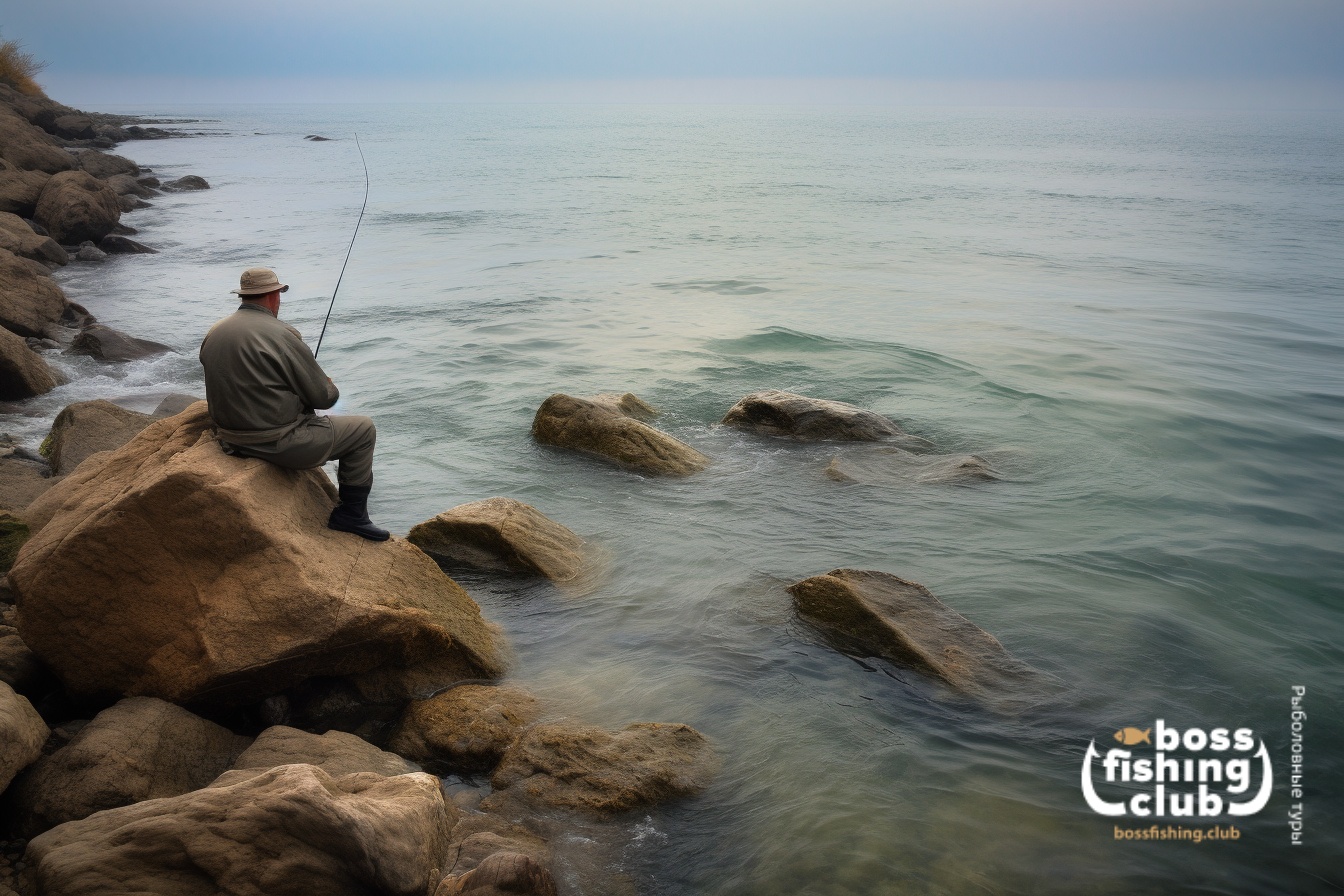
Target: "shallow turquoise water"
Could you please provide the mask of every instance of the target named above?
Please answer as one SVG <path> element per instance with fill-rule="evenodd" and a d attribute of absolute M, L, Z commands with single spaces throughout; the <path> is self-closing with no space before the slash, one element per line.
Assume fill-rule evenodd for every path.
<path fill-rule="evenodd" d="M 229 311 L 239 269 L 268 263 L 293 285 L 281 314 L 315 341 L 364 192 L 352 132 L 359 132 L 372 182 L 369 206 L 320 356 L 352 412 L 372 414 L 380 426 L 374 518 L 400 532 L 452 505 L 500 494 L 524 500 L 598 544 L 610 563 L 585 594 L 464 578 L 488 615 L 509 630 L 519 658 L 513 676 L 568 714 L 604 724 L 684 720 L 715 739 L 726 766 L 705 796 L 637 819 L 619 861 L 647 893 L 1334 893 L 1342 879 L 1340 722 L 1344 417 L 1344 118 L 1108 112 L 569 106 L 332 107 L 147 110 L 208 117 L 212 137 L 124 145 L 122 150 L 161 175 L 203 174 L 211 191 L 163 197 L 126 220 L 164 254 L 64 270 L 65 288 L 112 326 L 180 347 L 183 354 L 110 371 L 66 361 L 75 382 L 0 419 L 35 446 L 62 405 L 88 397 L 122 397 L 148 405 L 169 389 L 200 390 L 195 347 L 210 322 Z M 956 698 L 913 671 L 843 656 L 794 616 L 784 585 L 841 566 L 884 570 L 920 582 L 1063 687 L 1037 709 L 1006 716 Z M 1277 782 L 1268 808 L 1243 820 L 1237 842 L 1115 842 L 1112 824 L 1083 803 L 1078 776 L 1088 742 L 1161 718 L 1178 727 L 1251 727 L 1270 747 Z M 806 446 L 743 435 L 715 424 L 743 393 L 773 387 L 869 406 L 950 451 L 984 456 L 1006 479 L 980 485 L 840 486 L 820 472 L 845 446 Z M 711 470 L 684 481 L 650 480 L 532 444 L 530 417 L 547 394 L 630 390 L 664 410 L 659 425 L 715 458 Z M 1307 687 L 1305 846 L 1289 846 L 1290 694 Z"/>

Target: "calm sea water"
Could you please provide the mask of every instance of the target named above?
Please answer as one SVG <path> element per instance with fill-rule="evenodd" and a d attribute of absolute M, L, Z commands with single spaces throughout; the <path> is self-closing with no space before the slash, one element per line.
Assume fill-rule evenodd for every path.
<path fill-rule="evenodd" d="M 1341 888 L 1344 544 L 1344 117 L 1109 112 L 574 106 L 309 107 L 142 110 L 207 118 L 207 138 L 127 144 L 121 150 L 165 178 L 200 173 L 212 190 L 166 197 L 126 218 L 161 255 L 69 267 L 57 277 L 107 324 L 179 347 L 182 354 L 117 368 L 60 360 L 76 381 L 0 420 L 34 447 L 66 402 L 108 396 L 148 409 L 164 391 L 202 389 L 195 350 L 209 323 L 229 312 L 240 269 L 265 263 L 293 285 L 281 313 L 315 342 L 364 195 L 357 131 L 373 187 L 320 359 L 343 390 L 343 410 L 374 415 L 380 428 L 373 517 L 399 532 L 455 504 L 501 494 L 528 502 L 601 546 L 610 564 L 586 594 L 463 579 L 518 651 L 513 677 L 568 715 L 612 726 L 640 720 L 689 722 L 716 741 L 725 769 L 704 797 L 641 815 L 621 831 L 609 864 L 650 894 L 1329 893 Z M 883 570 L 918 581 L 1065 687 L 1044 706 L 1011 716 L 964 702 L 907 669 L 844 657 L 793 615 L 786 584 L 842 566 Z M 1114 821 L 1089 811 L 1079 787 L 1086 745 L 1161 719 L 1175 728 L 1251 727 L 1273 756 L 1274 797 L 1227 842 L 1117 842 Z M 784 389 L 875 408 L 947 450 L 984 456 L 1006 479 L 980 485 L 840 486 L 821 472 L 845 446 L 807 446 L 753 437 L 716 425 L 738 397 L 763 387 Z M 659 425 L 715 458 L 710 471 L 683 481 L 651 480 L 532 444 L 530 418 L 547 394 L 630 390 L 664 410 Z M 1292 687 L 1306 688 L 1304 796 L 1290 793 Z M 1303 845 L 1291 845 L 1290 810 L 1304 807 Z"/>

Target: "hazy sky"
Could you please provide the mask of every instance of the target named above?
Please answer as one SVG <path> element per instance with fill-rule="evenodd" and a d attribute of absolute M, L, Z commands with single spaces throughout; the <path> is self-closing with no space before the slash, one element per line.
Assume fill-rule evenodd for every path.
<path fill-rule="evenodd" d="M 1158 103 L 1192 97 L 1241 99 L 1252 105 L 1344 106 L 1344 0 L 713 0 L 495 0 L 467 2 L 448 0 L 233 0 L 227 3 L 174 0 L 127 0 L 111 5 L 90 0 L 1 0 L 0 30 L 49 63 L 40 80 L 57 98 L 76 104 L 234 100 L 399 99 L 762 99 L 953 100 L 1114 102 L 1127 94 Z"/>

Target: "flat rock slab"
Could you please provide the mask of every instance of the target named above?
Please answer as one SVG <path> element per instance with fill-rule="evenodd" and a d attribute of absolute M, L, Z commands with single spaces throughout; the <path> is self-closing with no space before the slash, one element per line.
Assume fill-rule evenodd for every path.
<path fill-rule="evenodd" d="M 540 716 L 543 707 L 536 698 L 519 688 L 476 685 L 460 685 L 424 700 L 412 701 L 399 719 L 387 744 L 394 752 L 445 773 L 490 770 L 524 729 Z"/>
<path fill-rule="evenodd" d="M 508 749 L 491 779 L 497 792 L 482 803 L 484 809 L 516 797 L 533 804 L 598 813 L 622 811 L 696 793 L 707 787 L 718 768 L 718 761 L 707 738 L 684 724 L 636 723 L 618 732 L 560 722 L 537 724 L 527 729 Z"/>
<path fill-rule="evenodd" d="M 528 504 L 508 498 L 496 497 L 455 507 L 413 527 L 406 539 L 438 560 L 490 570 L 503 570 L 525 575 L 539 575 L 556 582 L 575 580 L 583 568 L 583 539 Z"/>
<path fill-rule="evenodd" d="M 804 441 L 897 441 L 910 448 L 928 448 L 933 446 L 928 441 L 906 433 L 894 422 L 882 415 L 841 402 L 807 397 L 779 390 L 765 390 L 749 394 L 741 399 L 723 418 L 721 423 L 765 435 L 786 437 Z"/>
<path fill-rule="evenodd" d="M 72 472 L 85 460 L 95 453 L 113 450 L 126 444 L 155 420 L 152 416 L 122 408 L 106 400 L 97 400 L 69 405 L 55 418 L 49 438 L 48 457 L 53 471 L 57 476 Z"/>
<path fill-rule="evenodd" d="M 799 615 L 828 633 L 839 636 L 846 652 L 880 657 L 936 677 L 960 692 L 977 698 L 998 697 L 1041 682 L 1043 675 L 1009 654 L 998 640 L 941 602 L 923 586 L 884 572 L 840 569 L 801 581 L 789 588 Z"/>
<path fill-rule="evenodd" d="M 570 449 L 602 458 L 630 470 L 653 475 L 686 476 L 702 471 L 709 465 L 710 459 L 690 446 L 659 430 L 594 401 L 556 393 L 548 398 L 536 412 L 531 434 L 539 443 Z"/>
<path fill-rule="evenodd" d="M 939 455 L 917 454 L 896 448 L 873 447 L 833 458 L 824 473 L 827 477 L 838 482 L 855 483 L 895 487 L 912 484 L 967 483 L 1000 480 L 1000 476 L 986 461 L 975 455 Z"/>
<path fill-rule="evenodd" d="M 450 817 L 437 779 L 423 773 L 390 777 L 364 773 L 333 778 L 311 765 L 284 765 L 232 784 L 102 812 L 58 827 L 30 841 L 25 857 L 35 891 L 50 896 L 200 896 L 222 893 L 244 896 L 397 894 L 401 896 L 420 896 L 439 886 L 449 845 Z"/>

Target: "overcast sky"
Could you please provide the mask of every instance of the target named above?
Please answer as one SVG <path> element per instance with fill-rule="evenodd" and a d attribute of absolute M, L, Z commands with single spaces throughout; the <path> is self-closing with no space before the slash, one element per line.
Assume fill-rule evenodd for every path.
<path fill-rule="evenodd" d="M 1126 99 L 1161 104 L 1202 97 L 1213 104 L 1344 106 L 1344 0 L 741 0 L 493 0 L 470 2 L 447 0 L 231 0 L 227 3 L 174 0 L 123 0 L 114 4 L 84 0 L 5 0 L 0 30 L 49 64 L 39 80 L 55 97 L 76 105 L 203 101 L 536 99 L 540 100 L 711 99 L 1040 102 L 1112 103 Z"/>

